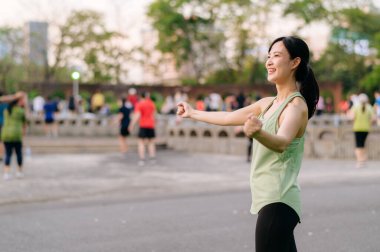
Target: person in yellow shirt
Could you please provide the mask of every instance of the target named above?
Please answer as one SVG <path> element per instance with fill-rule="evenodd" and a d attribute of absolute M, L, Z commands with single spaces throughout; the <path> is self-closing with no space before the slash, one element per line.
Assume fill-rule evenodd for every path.
<path fill-rule="evenodd" d="M 350 113 L 353 120 L 353 130 L 355 137 L 355 154 L 357 162 L 357 168 L 363 167 L 368 158 L 367 152 L 365 148 L 365 143 L 369 132 L 371 128 L 372 121 L 376 120 L 375 119 L 375 114 L 372 107 L 368 102 L 368 96 L 362 92 L 358 97 L 360 104 L 356 106 L 352 107 Z"/>
<path fill-rule="evenodd" d="M 93 112 L 95 113 L 99 112 L 102 107 L 104 106 L 105 102 L 105 98 L 103 94 L 101 93 L 99 89 L 98 89 L 92 97 L 91 100 L 91 107 Z"/>

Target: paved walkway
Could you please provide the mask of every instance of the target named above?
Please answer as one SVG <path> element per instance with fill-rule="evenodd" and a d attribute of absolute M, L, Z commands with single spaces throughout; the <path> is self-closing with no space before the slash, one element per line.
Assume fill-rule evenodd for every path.
<path fill-rule="evenodd" d="M 138 166 L 137 154 L 133 151 L 125 155 L 117 153 L 87 154 L 82 153 L 74 154 L 34 154 L 25 161 L 25 178 L 6 181 L 0 180 L 0 205 L 4 205 L 31 202 L 42 202 L 56 200 L 74 201 L 78 200 L 95 199 L 100 197 L 115 198 L 121 197 L 126 198 L 134 198 L 153 197 L 161 195 L 195 194 L 219 191 L 249 191 L 249 164 L 245 162 L 243 156 L 235 156 L 178 152 L 170 150 L 160 150 L 155 164 L 148 163 L 144 166 Z M 304 160 L 300 176 L 300 186 L 307 184 L 347 183 L 357 180 L 379 181 L 380 175 L 380 161 L 369 161 L 367 167 L 359 169 L 355 168 L 355 163 L 351 160 Z"/>
<path fill-rule="evenodd" d="M 119 141 L 117 136 L 111 137 L 112 136 L 106 137 L 55 137 L 33 136 L 29 136 L 24 139 L 23 144 L 26 147 L 31 147 L 33 153 L 41 154 L 48 153 L 92 153 L 110 153 L 119 151 Z M 133 150 L 137 150 L 137 138 L 133 136 L 134 137 L 128 137 L 127 142 L 129 146 Z M 165 140 L 160 137 L 156 138 L 156 142 L 159 147 L 165 145 Z"/>

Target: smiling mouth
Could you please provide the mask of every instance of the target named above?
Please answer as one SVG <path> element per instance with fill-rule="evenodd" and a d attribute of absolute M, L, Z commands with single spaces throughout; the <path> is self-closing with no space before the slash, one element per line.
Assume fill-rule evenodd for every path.
<path fill-rule="evenodd" d="M 275 69 L 269 69 L 267 70 L 269 75 L 270 74 L 271 74 L 275 72 L 277 70 Z"/>

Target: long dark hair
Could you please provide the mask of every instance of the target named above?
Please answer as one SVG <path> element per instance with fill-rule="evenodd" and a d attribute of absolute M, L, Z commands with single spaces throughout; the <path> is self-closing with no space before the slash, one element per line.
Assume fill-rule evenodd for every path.
<path fill-rule="evenodd" d="M 280 41 L 282 41 L 287 50 L 289 54 L 291 59 L 298 57 L 302 60 L 301 61 L 295 72 L 295 78 L 298 83 L 300 83 L 300 92 L 305 99 L 308 109 L 308 118 L 310 119 L 313 115 L 316 109 L 316 105 L 319 99 L 319 87 L 312 70 L 309 64 L 309 59 L 310 55 L 308 46 L 302 39 L 292 36 L 285 37 L 280 37 L 274 40 L 270 46 L 268 52 L 270 52 L 274 44 Z"/>

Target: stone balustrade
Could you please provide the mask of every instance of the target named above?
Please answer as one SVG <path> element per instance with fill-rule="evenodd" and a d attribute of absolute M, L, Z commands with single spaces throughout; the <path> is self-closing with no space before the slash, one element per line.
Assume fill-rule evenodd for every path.
<path fill-rule="evenodd" d="M 169 147 L 180 150 L 206 152 L 239 155 L 245 155 L 247 151 L 248 140 L 240 130 L 236 127 L 227 127 L 213 126 L 198 122 L 189 121 L 179 126 L 168 126 L 167 143 Z M 352 122 L 345 118 L 334 117 L 325 117 L 315 118 L 310 121 L 305 136 L 305 157 L 312 158 L 334 158 L 349 159 L 354 158 L 354 148 L 355 150 L 354 136 L 352 130 Z M 368 137 L 367 144 L 368 153 L 370 159 L 380 159 L 380 127 L 374 127 Z"/>
<path fill-rule="evenodd" d="M 237 155 L 245 155 L 247 151 L 248 140 L 238 127 L 227 127 L 215 126 L 189 120 L 183 120 L 179 124 L 174 117 L 170 116 L 157 115 L 156 129 L 157 137 L 170 148 L 187 151 L 217 153 Z M 335 116 L 322 116 L 310 120 L 306 133 L 305 140 L 305 156 L 311 158 L 354 158 L 354 136 L 352 132 L 352 122 L 343 117 Z M 67 117 L 57 119 L 57 123 L 59 128 L 59 136 L 76 137 L 117 137 L 119 130 L 115 117 Z M 367 147 L 370 159 L 380 159 L 380 127 L 373 127 L 367 140 Z M 42 118 L 32 116 L 29 120 L 29 135 L 33 136 L 44 135 L 44 123 Z M 137 126 L 131 135 L 137 136 Z"/>
<path fill-rule="evenodd" d="M 118 136 L 119 132 L 119 127 L 118 123 L 116 119 L 116 115 L 106 117 L 94 116 L 75 116 L 59 117 L 55 120 L 58 128 L 58 135 L 62 137 L 108 137 L 113 137 Z M 43 117 L 34 116 L 28 117 L 28 134 L 32 136 L 40 136 L 45 135 L 44 126 L 45 125 Z M 160 137 L 164 137 L 166 133 L 167 123 L 167 118 L 159 115 L 157 118 L 156 127 L 156 134 Z M 132 135 L 137 135 L 138 126 L 136 126 Z"/>

